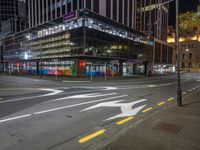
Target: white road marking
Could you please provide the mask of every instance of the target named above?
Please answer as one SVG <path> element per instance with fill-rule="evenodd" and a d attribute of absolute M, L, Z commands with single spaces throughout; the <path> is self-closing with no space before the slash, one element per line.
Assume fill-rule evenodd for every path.
<path fill-rule="evenodd" d="M 62 82 L 66 83 L 64 82 L 73 83 L 88 83 L 93 81 L 72 81 L 64 80 Z"/>
<path fill-rule="evenodd" d="M 23 118 L 31 116 L 31 114 L 25 114 L 27 115 L 23 115 L 15 117 L 5 119 L 1 120 L 0 119 L 0 123 L 6 122 L 9 121 Z"/>
<path fill-rule="evenodd" d="M 49 89 L 40 89 L 40 90 L 44 91 L 48 91 L 52 92 L 47 94 L 34 96 L 29 97 L 25 97 L 16 99 L 8 100 L 0 101 L 0 103 L 4 103 L 13 102 L 20 101 L 28 99 L 38 98 L 41 97 L 45 97 L 55 95 L 60 93 L 64 91 L 61 90 Z"/>
<path fill-rule="evenodd" d="M 47 91 L 51 91 L 53 93 L 49 93 L 42 96 L 50 96 L 58 94 L 64 92 L 62 90 L 48 89 L 42 89 L 40 90 Z"/>
<path fill-rule="evenodd" d="M 147 105 L 144 105 L 137 107 L 133 109 L 132 108 L 135 104 L 143 102 L 147 100 L 148 99 L 143 99 L 141 100 L 140 100 L 128 103 L 120 103 L 118 102 L 122 102 L 126 100 L 121 100 L 108 102 L 104 102 L 90 107 L 83 110 L 81 112 L 93 109 L 100 107 L 120 107 L 121 111 L 121 113 L 115 116 L 109 118 L 104 121 L 109 120 L 110 120 L 122 117 L 127 117 L 136 115 L 139 111 L 145 107 Z"/>
<path fill-rule="evenodd" d="M 92 93 L 88 94 L 84 94 L 76 95 L 65 97 L 60 98 L 48 101 L 48 102 L 52 102 L 65 100 L 70 99 L 83 98 L 81 99 L 89 98 L 102 97 L 111 95 L 115 95 L 118 93 L 109 93 L 105 94 L 99 93 Z"/>
<path fill-rule="evenodd" d="M 111 97 L 97 100 L 85 102 L 71 105 L 63 106 L 64 107 L 59 107 L 51 109 L 41 111 L 35 112 L 31 114 L 26 114 L 18 116 L 5 119 L 1 120 L 0 119 L 0 123 L 2 123 L 8 121 L 14 120 L 27 117 L 34 115 L 37 115 L 47 113 L 56 111 L 61 110 L 68 108 L 77 107 L 75 106 L 80 106 L 93 103 L 100 102 L 112 99 L 120 98 L 128 96 L 129 95 L 121 95 L 119 96 Z"/>

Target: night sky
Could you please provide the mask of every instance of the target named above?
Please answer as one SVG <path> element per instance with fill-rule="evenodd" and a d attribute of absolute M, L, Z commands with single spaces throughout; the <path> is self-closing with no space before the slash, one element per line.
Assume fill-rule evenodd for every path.
<path fill-rule="evenodd" d="M 192 11 L 192 10 L 195 11 L 196 11 L 196 9 L 198 4 L 198 0 L 179 0 L 179 5 L 180 3 L 179 7 L 179 11 L 181 12 Z M 170 5 L 169 20 L 169 25 L 174 25 L 175 23 L 175 2 L 172 2 Z"/>

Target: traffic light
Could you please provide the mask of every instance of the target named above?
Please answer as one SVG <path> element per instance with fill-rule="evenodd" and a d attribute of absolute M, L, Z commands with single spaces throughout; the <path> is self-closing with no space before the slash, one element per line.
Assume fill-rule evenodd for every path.
<path fill-rule="evenodd" d="M 86 66 L 86 61 L 85 60 L 81 60 L 80 59 L 79 64 L 81 68 L 85 68 Z"/>

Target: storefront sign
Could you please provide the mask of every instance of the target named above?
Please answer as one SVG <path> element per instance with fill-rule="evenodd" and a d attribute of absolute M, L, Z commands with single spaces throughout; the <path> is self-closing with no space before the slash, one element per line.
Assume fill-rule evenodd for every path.
<path fill-rule="evenodd" d="M 64 22 L 69 21 L 73 19 L 76 19 L 77 17 L 77 11 L 72 11 L 74 12 L 70 12 L 66 14 L 63 16 L 63 20 Z"/>

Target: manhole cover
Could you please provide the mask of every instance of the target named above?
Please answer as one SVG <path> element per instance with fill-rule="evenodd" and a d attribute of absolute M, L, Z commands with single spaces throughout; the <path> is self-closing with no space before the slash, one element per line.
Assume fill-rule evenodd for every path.
<path fill-rule="evenodd" d="M 167 132 L 174 134 L 176 134 L 180 131 L 182 127 L 179 125 L 168 123 L 159 121 L 159 122 L 154 125 L 153 128 L 156 129 L 157 129 Z"/>

